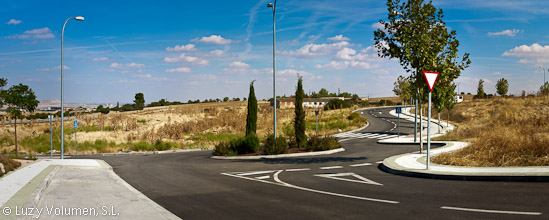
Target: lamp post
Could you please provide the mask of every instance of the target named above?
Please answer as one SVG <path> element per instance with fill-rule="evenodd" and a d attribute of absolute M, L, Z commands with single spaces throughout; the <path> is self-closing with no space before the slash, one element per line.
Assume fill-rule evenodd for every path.
<path fill-rule="evenodd" d="M 61 41 L 62 39 L 61 46 L 61 67 L 60 65 L 61 73 L 61 159 L 64 159 L 64 98 L 63 100 L 64 95 L 63 72 L 64 68 L 63 63 L 63 56 L 64 36 L 64 30 L 67 23 L 70 19 L 74 19 L 78 21 L 84 21 L 84 17 L 80 16 L 76 16 L 78 17 L 71 17 L 66 20 L 63 26 L 62 32 L 62 36 Z"/>
<path fill-rule="evenodd" d="M 544 86 L 546 81 L 545 78 L 545 74 L 546 72 L 544 67 L 543 66 L 539 66 L 539 68 L 541 68 L 544 72 Z"/>
<path fill-rule="evenodd" d="M 274 137 L 276 140 L 276 121 L 277 123 L 276 116 L 277 107 L 276 98 L 276 80 L 275 76 L 276 70 L 276 35 L 275 22 L 275 18 L 276 0 L 275 0 L 274 5 L 272 3 L 268 3 L 267 7 L 271 7 L 273 12 L 273 109 L 274 107 L 273 116 Z"/>

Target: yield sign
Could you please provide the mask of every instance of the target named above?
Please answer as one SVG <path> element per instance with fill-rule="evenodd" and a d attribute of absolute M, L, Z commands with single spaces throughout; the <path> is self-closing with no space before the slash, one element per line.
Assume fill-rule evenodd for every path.
<path fill-rule="evenodd" d="M 439 74 L 440 73 L 436 72 L 423 71 L 423 73 L 429 87 L 429 91 L 432 92 L 433 89 L 437 79 L 438 79 Z"/>

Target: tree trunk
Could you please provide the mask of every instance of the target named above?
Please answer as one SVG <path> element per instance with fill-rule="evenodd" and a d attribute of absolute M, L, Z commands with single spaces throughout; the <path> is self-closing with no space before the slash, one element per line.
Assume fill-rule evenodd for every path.
<path fill-rule="evenodd" d="M 420 152 L 424 151 L 423 150 L 423 146 L 422 129 L 423 129 L 422 118 L 423 106 L 422 108 L 421 98 L 419 99 L 420 115 L 420 121 L 419 125 L 420 131 L 419 130 L 420 136 L 419 134 L 420 142 Z"/>
<path fill-rule="evenodd" d="M 441 128 L 440 123 L 441 125 L 440 118 L 440 112 L 438 112 L 438 125 L 439 123 L 438 130 L 439 135 L 441 133 L 440 130 L 440 126 Z"/>
<path fill-rule="evenodd" d="M 17 135 L 17 118 L 15 118 L 15 124 L 14 122 L 15 130 L 15 152 L 17 158 L 18 156 L 18 150 Z"/>

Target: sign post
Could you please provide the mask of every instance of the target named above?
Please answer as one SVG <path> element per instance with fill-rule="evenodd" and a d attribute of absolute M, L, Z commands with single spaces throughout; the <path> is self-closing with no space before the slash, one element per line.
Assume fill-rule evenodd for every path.
<path fill-rule="evenodd" d="M 316 136 L 318 136 L 318 118 L 319 110 L 315 110 L 316 120 Z"/>
<path fill-rule="evenodd" d="M 75 137 L 75 143 L 76 155 L 78 154 L 77 147 L 77 135 L 76 137 L 78 123 L 77 120 L 74 120 Z"/>
<path fill-rule="evenodd" d="M 397 137 L 401 136 L 400 135 L 400 113 L 402 113 L 402 107 L 396 107 L 396 112 L 398 115 L 398 130 Z"/>
<path fill-rule="evenodd" d="M 428 126 L 427 133 L 427 157 L 426 166 L 427 170 L 429 169 L 430 165 L 430 140 L 431 110 L 431 94 L 437 79 L 438 79 L 439 74 L 440 73 L 436 72 L 423 71 L 423 73 L 429 87 L 428 106 L 428 123 L 427 128 Z"/>
<path fill-rule="evenodd" d="M 52 134 L 53 132 L 52 127 L 53 115 L 48 115 L 48 117 L 50 124 L 50 159 L 52 159 L 53 149 Z"/>

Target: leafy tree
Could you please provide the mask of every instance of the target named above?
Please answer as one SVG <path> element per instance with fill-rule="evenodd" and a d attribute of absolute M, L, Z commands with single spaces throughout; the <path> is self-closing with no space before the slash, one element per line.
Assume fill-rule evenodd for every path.
<path fill-rule="evenodd" d="M 484 84 L 483 86 L 484 80 L 482 79 L 480 79 L 478 84 L 477 91 L 477 95 L 475 95 L 479 98 L 485 98 L 486 96 L 485 92 L 484 91 Z"/>
<path fill-rule="evenodd" d="M 503 78 L 499 79 L 496 84 L 497 93 L 501 95 L 499 96 L 505 97 L 506 93 L 507 95 L 509 85 L 507 80 Z"/>
<path fill-rule="evenodd" d="M 250 84 L 250 90 L 248 98 L 248 109 L 246 121 L 246 136 L 253 134 L 255 134 L 257 129 L 257 100 L 255 96 L 255 92 L 253 84 L 255 81 L 254 79 Z"/>
<path fill-rule="evenodd" d="M 357 103 L 358 103 L 360 98 L 357 94 L 353 94 L 351 100 L 352 102 L 356 104 Z"/>
<path fill-rule="evenodd" d="M 15 151 L 17 157 L 18 155 L 17 132 L 17 119 L 22 117 L 22 110 L 31 112 L 32 114 L 38 105 L 39 101 L 37 100 L 35 95 L 33 91 L 27 85 L 19 84 L 20 85 L 15 85 L 6 91 L 2 91 L 2 96 L 6 105 L 8 106 L 7 111 L 11 118 L 15 120 L 14 127 L 15 125 Z"/>
<path fill-rule="evenodd" d="M 240 101 L 240 98 L 233 98 L 233 101 Z M 278 98 L 278 97 L 277 96 L 277 98 Z"/>
<path fill-rule="evenodd" d="M 340 94 L 339 97 L 350 98 L 353 96 L 351 94 L 347 92 L 344 92 Z"/>
<path fill-rule="evenodd" d="M 540 94 L 543 95 L 548 95 L 549 93 L 549 82 L 545 82 L 540 88 Z M 524 94 L 524 91 L 523 92 Z"/>
<path fill-rule="evenodd" d="M 405 101 L 410 99 L 412 91 L 411 89 L 410 82 L 409 78 L 403 77 L 404 76 L 399 76 L 394 84 L 393 92 L 403 100 Z"/>
<path fill-rule="evenodd" d="M 299 148 L 305 148 L 307 143 L 307 138 L 305 132 L 306 127 L 305 122 L 305 114 L 306 114 L 303 108 L 303 101 L 305 94 L 303 89 L 302 82 L 303 82 L 302 77 L 299 77 L 298 80 L 297 90 L 296 91 L 295 112 L 294 127 L 297 146 Z"/>
<path fill-rule="evenodd" d="M 134 102 L 135 108 L 136 110 L 140 110 L 144 109 L 145 105 L 145 103 L 144 94 L 142 93 L 137 93 L 136 95 L 135 93 L 135 98 Z"/>
<path fill-rule="evenodd" d="M 320 97 L 328 97 L 329 95 L 329 91 L 328 93 L 327 89 L 323 88 L 321 88 L 318 93 Z"/>
<path fill-rule="evenodd" d="M 375 31 L 374 34 L 375 45 L 378 50 L 378 56 L 383 57 L 396 58 L 406 71 L 412 75 L 409 78 L 414 90 L 421 94 L 423 98 L 427 97 L 427 85 L 423 76 L 422 71 L 432 71 L 439 72 L 438 80 L 446 82 L 451 82 L 459 77 L 461 71 L 468 67 L 471 62 L 469 59 L 469 54 L 465 53 L 461 59 L 457 54 L 458 50 L 459 42 L 456 38 L 456 31 L 453 30 L 449 32 L 445 22 L 441 19 L 444 17 L 442 9 L 436 9 L 431 2 L 425 4 L 423 0 L 410 0 L 406 1 L 394 0 L 387 0 L 388 21 L 379 21 L 384 27 Z M 435 87 L 434 93 L 451 89 L 443 86 Z M 418 95 L 413 93 L 414 98 Z"/>
<path fill-rule="evenodd" d="M 352 106 L 347 102 L 343 100 L 337 99 L 333 99 L 329 101 L 328 102 L 324 107 L 324 111 L 325 110 L 335 109 L 348 108 Z"/>
<path fill-rule="evenodd" d="M 3 78 L 0 78 L 0 108 L 2 108 L 4 103 L 3 96 L 3 90 L 4 92 L 3 87 L 5 87 L 7 84 L 7 79 Z"/>
<path fill-rule="evenodd" d="M 229 97 L 224 97 L 223 100 L 223 102 L 228 102 L 229 101 Z"/>

